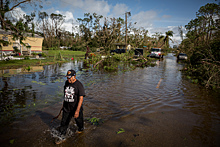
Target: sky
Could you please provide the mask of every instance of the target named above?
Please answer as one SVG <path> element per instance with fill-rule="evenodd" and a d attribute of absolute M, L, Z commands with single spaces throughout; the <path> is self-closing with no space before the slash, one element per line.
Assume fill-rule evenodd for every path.
<path fill-rule="evenodd" d="M 196 14 L 201 6 L 203 6 L 209 3 L 219 3 L 219 0 L 157 0 L 46 0 L 42 3 L 43 7 L 41 10 L 49 14 L 54 13 L 61 14 L 66 16 L 63 26 L 64 29 L 71 32 L 72 30 L 72 22 L 77 25 L 76 18 L 84 18 L 84 13 L 97 13 L 98 15 L 102 15 L 109 18 L 115 17 L 116 18 L 120 17 L 125 19 L 125 13 L 130 12 L 132 16 L 128 17 L 128 22 L 138 22 L 133 26 L 137 28 L 142 27 L 149 31 L 148 35 L 151 36 L 157 32 L 162 33 L 164 36 L 166 32 L 170 30 L 174 32 L 174 36 L 171 38 L 174 40 L 174 44 L 180 43 L 180 36 L 178 30 L 178 26 L 184 26 L 188 24 L 190 20 L 196 18 Z M 20 9 L 25 13 L 29 11 Z M 186 33 L 185 29 L 183 33 Z"/>

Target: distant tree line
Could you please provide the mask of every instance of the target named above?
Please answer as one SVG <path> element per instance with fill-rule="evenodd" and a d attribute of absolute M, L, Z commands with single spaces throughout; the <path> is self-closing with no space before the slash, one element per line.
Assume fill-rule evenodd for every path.
<path fill-rule="evenodd" d="M 65 16 L 60 14 L 56 14 L 54 13 L 48 14 L 45 12 L 38 12 L 34 11 L 29 15 L 24 15 L 18 20 L 13 18 L 13 16 L 6 16 L 7 13 L 12 12 L 16 8 L 20 7 L 22 8 L 30 6 L 36 7 L 37 2 L 41 3 L 41 0 L 0 0 L 0 9 L 1 13 L 0 17 L 1 25 L 1 29 L 8 30 L 12 30 L 14 38 L 20 38 L 21 42 L 25 39 L 25 33 L 31 33 L 32 35 L 37 34 L 44 37 L 43 47 L 49 49 L 59 49 L 60 46 L 65 46 L 70 47 L 75 50 L 84 50 L 87 45 L 93 48 L 98 48 L 102 47 L 107 50 L 114 48 L 113 43 L 125 43 L 125 32 L 128 32 L 127 44 L 129 44 L 134 47 L 140 47 L 147 46 L 148 48 L 155 47 L 164 47 L 169 48 L 169 42 L 174 33 L 171 31 L 166 32 L 166 36 L 160 35 L 163 33 L 156 33 L 154 37 L 148 37 L 148 31 L 144 28 L 135 28 L 134 26 L 137 22 L 133 23 L 128 23 L 127 31 L 125 31 L 125 21 L 122 17 L 116 18 L 105 18 L 101 15 L 94 13 L 93 14 L 87 13 L 84 14 L 84 18 L 77 18 L 78 25 L 72 25 L 72 32 L 67 31 L 63 28 L 63 24 L 65 21 Z M 36 17 L 39 21 L 33 21 Z M 39 4 L 39 8 L 43 7 Z"/>

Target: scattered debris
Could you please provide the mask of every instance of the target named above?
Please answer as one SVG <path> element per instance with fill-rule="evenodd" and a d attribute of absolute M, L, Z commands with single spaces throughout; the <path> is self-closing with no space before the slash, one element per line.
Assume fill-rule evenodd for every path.
<path fill-rule="evenodd" d="M 126 131 L 122 128 L 120 128 L 118 132 L 117 130 L 117 134 L 124 133 Z"/>

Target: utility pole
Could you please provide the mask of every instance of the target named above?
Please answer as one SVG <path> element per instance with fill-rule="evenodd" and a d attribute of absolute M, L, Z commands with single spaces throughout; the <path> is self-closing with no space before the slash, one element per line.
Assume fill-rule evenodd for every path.
<path fill-rule="evenodd" d="M 125 53 L 127 49 L 127 11 L 125 14 L 125 26 L 126 24 L 125 29 L 125 34 L 126 32 L 125 39 Z"/>
<path fill-rule="evenodd" d="M 73 33 L 73 24 L 74 24 L 72 19 L 72 35 Z"/>
<path fill-rule="evenodd" d="M 130 17 L 131 15 L 131 13 L 130 12 L 126 12 L 125 15 L 125 35 L 126 33 L 125 38 L 125 49 L 126 47 L 125 51 L 126 53 L 127 47 L 127 13 Z"/>
<path fill-rule="evenodd" d="M 71 39 L 71 44 L 73 47 L 73 39 L 74 41 L 73 32 L 73 24 L 74 24 L 72 19 L 72 32 L 71 37 L 72 41 Z"/>

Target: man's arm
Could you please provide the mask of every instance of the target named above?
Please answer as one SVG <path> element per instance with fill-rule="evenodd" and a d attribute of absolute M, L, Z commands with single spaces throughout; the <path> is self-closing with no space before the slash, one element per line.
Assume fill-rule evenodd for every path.
<path fill-rule="evenodd" d="M 80 109 L 82 105 L 83 101 L 83 96 L 80 96 L 79 98 L 79 102 L 77 108 L 75 112 L 74 118 L 78 118 L 79 116 Z"/>

